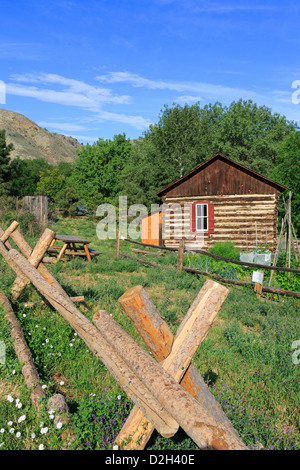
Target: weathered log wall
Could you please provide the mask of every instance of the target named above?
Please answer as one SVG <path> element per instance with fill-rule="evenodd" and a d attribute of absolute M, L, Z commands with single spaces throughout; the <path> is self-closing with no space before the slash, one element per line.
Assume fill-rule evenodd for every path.
<path fill-rule="evenodd" d="M 185 249 L 207 249 L 212 246 L 215 242 L 230 240 L 235 244 L 237 248 L 250 250 L 263 245 L 267 244 L 271 252 L 275 250 L 277 242 L 277 222 L 278 192 L 273 194 L 225 195 L 221 196 L 175 197 L 165 197 L 164 202 L 170 207 L 164 212 L 163 223 L 163 239 L 165 246 L 178 248 L 180 238 L 185 239 Z M 214 204 L 214 232 L 209 235 L 205 232 L 201 232 L 197 237 L 191 232 L 191 222 L 190 207 L 193 202 L 209 201 Z"/>

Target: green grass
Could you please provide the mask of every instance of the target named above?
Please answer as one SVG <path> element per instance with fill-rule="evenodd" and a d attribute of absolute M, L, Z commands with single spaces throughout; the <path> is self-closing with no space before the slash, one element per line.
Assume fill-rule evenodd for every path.
<path fill-rule="evenodd" d="M 212 328 L 194 356 L 194 363 L 246 444 L 252 447 L 259 443 L 266 449 L 300 449 L 299 396 L 300 368 L 292 362 L 293 342 L 300 339 L 299 300 L 281 297 L 275 302 L 271 296 L 258 300 L 252 288 L 229 286 L 230 291 Z M 76 449 L 111 449 L 114 439 L 133 405 L 99 359 L 95 357 L 60 314 L 50 307 L 25 308 L 23 304 L 30 300 L 38 300 L 40 296 L 32 286 L 28 286 L 17 303 L 12 304 L 22 327 L 48 397 L 61 392 L 66 398 L 72 418 L 72 431 L 77 437 L 69 447 Z M 175 334 L 188 309 L 207 278 L 185 272 L 179 274 L 174 270 L 164 270 L 142 265 L 133 260 L 115 257 L 115 240 L 98 240 L 96 234 L 96 222 L 91 219 L 65 219 L 50 227 L 58 233 L 82 236 L 91 240 L 90 246 L 103 252 L 90 263 L 83 259 L 65 259 L 49 268 L 70 296 L 84 294 L 86 302 L 77 306 L 90 321 L 97 310 L 105 308 L 140 345 L 146 347 L 120 306 L 117 300 L 126 290 L 136 285 L 143 285 L 152 300 Z M 0 449 L 38 449 L 40 445 L 49 450 L 63 448 L 66 428 L 56 429 L 45 407 L 38 414 L 31 404 L 30 393 L 25 387 L 20 365 L 16 357 L 10 336 L 10 327 L 0 310 L 0 339 L 6 345 L 6 363 L 0 365 Z M 172 439 L 165 439 L 154 432 L 146 449 L 197 449 L 195 445 L 181 429 Z M 0 285 L 8 295 L 15 276 L 0 257 Z M 144 257 L 165 265 L 176 265 L 176 255 L 168 252 L 165 257 Z M 185 258 L 185 263 L 193 263 L 193 267 L 207 263 L 204 257 Z M 121 242 L 121 252 L 133 255 L 131 243 Z M 214 265 L 216 270 L 230 270 L 233 265 Z M 236 267 L 235 276 L 250 275 Z M 33 246 L 38 236 L 25 236 Z M 18 398 L 23 408 L 16 407 Z M 27 416 L 19 422 L 23 415 Z"/>

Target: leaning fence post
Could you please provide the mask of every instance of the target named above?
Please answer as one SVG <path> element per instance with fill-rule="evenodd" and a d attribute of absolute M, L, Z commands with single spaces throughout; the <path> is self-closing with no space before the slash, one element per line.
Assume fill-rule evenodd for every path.
<path fill-rule="evenodd" d="M 178 273 L 181 273 L 183 268 L 183 259 L 185 244 L 184 245 L 184 240 L 180 240 L 179 242 L 178 259 L 177 269 Z"/>
<path fill-rule="evenodd" d="M 116 259 L 120 258 L 119 257 L 120 243 L 120 234 L 119 230 L 117 230 L 116 239 Z"/>

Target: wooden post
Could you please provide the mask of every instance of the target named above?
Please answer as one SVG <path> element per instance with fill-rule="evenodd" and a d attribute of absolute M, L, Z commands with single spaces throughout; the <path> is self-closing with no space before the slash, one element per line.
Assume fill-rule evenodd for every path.
<path fill-rule="evenodd" d="M 126 292 L 119 298 L 119 302 L 138 332 L 141 334 L 146 345 L 158 361 L 161 361 L 167 357 L 171 350 L 174 338 L 172 333 L 166 322 L 163 321 L 155 306 L 151 301 L 146 292 L 142 286 L 135 286 Z"/>
<path fill-rule="evenodd" d="M 247 450 L 246 446 L 240 442 L 237 445 L 237 439 L 236 432 L 232 433 L 226 432 L 215 416 L 213 416 L 178 383 L 169 373 L 141 348 L 137 344 L 128 334 L 125 347 L 124 340 L 124 333 L 122 329 L 112 318 L 106 311 L 99 311 L 93 316 L 93 321 L 109 343 L 114 345 L 114 347 L 119 354 L 126 352 L 124 359 L 131 368 L 136 370 L 136 374 L 162 405 L 165 410 L 177 421 L 182 428 L 193 440 L 200 448 L 207 449 L 220 449 L 227 450 L 242 449 Z"/>
<path fill-rule="evenodd" d="M 178 257 L 178 262 L 177 269 L 178 273 L 181 273 L 183 268 L 183 263 L 184 251 L 185 243 L 184 245 L 184 240 L 180 240 L 179 242 Z"/>
<path fill-rule="evenodd" d="M 93 352 L 106 366 L 111 373 L 128 395 L 143 411 L 150 422 L 152 422 L 159 433 L 166 437 L 170 437 L 175 434 L 178 429 L 178 424 L 174 418 L 164 408 L 144 383 L 137 376 L 135 368 L 133 369 L 126 363 L 124 358 L 116 352 L 115 348 L 105 339 L 102 331 L 100 332 L 74 305 L 70 300 L 59 292 L 41 276 L 37 270 L 16 250 L 10 250 L 9 255 L 14 262 L 28 277 L 32 283 L 37 289 L 56 310 L 64 317 Z M 128 339 L 124 331 L 122 342 L 124 347 L 123 354 L 127 356 L 127 345 Z"/>
<path fill-rule="evenodd" d="M 24 256 L 28 259 L 33 251 L 29 244 L 18 229 L 11 233 L 11 237 L 16 244 L 19 248 Z M 38 272 L 63 295 L 67 296 L 67 295 L 61 286 L 47 268 L 41 261 L 37 268 Z M 19 276 L 25 276 L 13 262 L 9 257 L 7 261 L 17 274 Z M 1 243 L 0 245 L 0 252 L 4 257 L 5 253 L 1 249 Z M 1 225 L 0 228 L 1 231 Z"/>
<path fill-rule="evenodd" d="M 116 237 L 116 259 L 119 259 L 120 247 L 120 234 L 119 230 L 117 230 Z"/>
<path fill-rule="evenodd" d="M 252 277 L 253 281 L 255 282 L 254 289 L 254 290 L 256 293 L 257 298 L 260 298 L 262 292 L 263 282 L 263 278 L 264 274 L 263 271 L 256 271 L 258 272 L 253 272 Z"/>
<path fill-rule="evenodd" d="M 50 229 L 46 229 L 36 245 L 30 256 L 29 256 L 28 260 L 34 267 L 38 266 L 49 246 L 55 235 L 55 232 L 51 231 Z M 29 279 L 25 280 L 22 278 L 17 277 L 15 280 L 13 285 L 11 289 L 13 296 L 17 299 L 21 294 L 24 289 L 30 282 Z"/>
<path fill-rule="evenodd" d="M 159 313 L 142 286 L 136 286 L 128 291 L 120 297 L 119 301 L 123 309 L 127 314 L 155 358 L 159 361 L 167 358 L 174 340 L 174 347 L 177 348 L 172 334 L 168 326 Z M 218 421 L 227 429 L 234 434 L 235 432 L 230 421 L 226 416 L 221 407 L 210 392 L 202 377 L 192 363 L 187 369 L 180 383 L 182 387 L 186 390 L 202 404 L 212 415 L 216 416 Z M 154 429 L 136 405 L 131 412 L 115 441 L 116 444 L 125 450 L 142 450 L 146 445 Z M 190 308 L 181 326 L 178 330 L 176 337 L 177 344 L 180 337 L 187 329 L 192 316 L 200 297 L 209 286 L 212 281 L 207 281 L 205 288 L 203 287 L 201 291 Z M 236 432 L 236 438 L 237 444 L 244 445 Z M 208 326 L 204 322 L 202 334 L 202 340 L 205 336 L 204 331 Z"/>
<path fill-rule="evenodd" d="M 14 221 L 5 231 L 4 233 L 2 229 L 1 228 L 0 235 L 0 240 L 5 244 L 6 244 L 9 238 L 14 231 L 18 228 L 19 224 L 17 221 Z M 10 247 L 6 245 L 8 249 L 9 248 L 10 250 Z"/>
<path fill-rule="evenodd" d="M 290 190 L 289 194 L 288 207 L 288 268 L 292 267 L 291 266 L 291 250 L 292 236 L 292 232 L 291 209 L 291 204 L 292 194 Z M 288 274 L 289 278 L 290 276 L 290 271 Z"/>

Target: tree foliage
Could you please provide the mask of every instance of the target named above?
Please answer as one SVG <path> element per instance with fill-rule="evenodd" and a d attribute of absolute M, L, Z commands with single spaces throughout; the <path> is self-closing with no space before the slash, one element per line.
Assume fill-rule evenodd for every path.
<path fill-rule="evenodd" d="M 7 145 L 6 140 L 6 135 L 5 130 L 0 130 L 0 196 L 8 194 L 9 190 L 9 182 L 11 174 L 10 163 L 10 156 L 9 158 L 10 153 L 14 148 L 12 144 Z"/>
<path fill-rule="evenodd" d="M 218 152 L 220 152 L 229 157 L 268 177 L 274 173 L 274 168 L 284 139 L 296 129 L 296 125 L 277 114 L 273 114 L 269 108 L 257 105 L 250 100 L 244 101 L 232 102 L 229 107 L 225 107 L 218 103 L 200 108 L 199 104 L 188 106 L 174 105 L 170 108 L 166 105 L 159 117 L 158 123 L 150 126 L 140 141 L 136 142 L 133 152 L 133 156 L 124 172 L 124 181 L 130 192 L 142 198 L 142 203 L 157 202 L 156 193 L 161 189 Z"/>
<path fill-rule="evenodd" d="M 113 202 L 116 195 L 124 188 L 122 182 L 122 172 L 130 157 L 132 148 L 130 140 L 125 137 L 125 134 L 114 135 L 113 140 L 108 140 L 100 139 L 92 145 L 86 145 L 79 153 L 79 155 L 74 164 L 72 175 L 73 186 L 80 201 L 84 202 L 88 208 L 94 208 L 103 201 Z"/>
<path fill-rule="evenodd" d="M 37 194 L 37 185 L 40 179 L 41 173 L 54 168 L 45 160 L 41 158 L 34 159 L 30 160 L 21 160 L 19 156 L 11 161 L 10 166 L 11 176 L 10 180 L 9 185 L 10 194 L 14 196 L 21 197 L 27 195 L 33 195 Z"/>
<path fill-rule="evenodd" d="M 300 158 L 300 132 L 293 132 L 285 138 L 283 142 L 276 160 L 276 164 L 274 168 L 274 177 L 292 192 L 292 221 L 299 235 L 300 233 L 300 174 L 299 170 Z M 288 192 L 287 190 L 286 198 L 288 197 Z"/>
<path fill-rule="evenodd" d="M 55 169 L 41 160 L 23 161 L 17 158 L 10 163 L 9 156 L 12 147 L 5 144 L 5 131 L 0 131 L 0 188 L 18 196 L 38 192 L 48 195 L 64 213 L 71 213 L 76 205 L 84 205 L 90 210 L 95 210 L 100 203 L 107 202 L 118 205 L 117 197 L 121 195 L 127 195 L 129 204 L 140 203 L 148 206 L 161 201 L 156 195 L 158 191 L 183 175 L 216 153 L 220 152 L 258 172 L 287 186 L 293 193 L 293 219 L 296 226 L 300 231 L 300 187 L 298 166 L 300 154 L 299 145 L 300 137 L 296 124 L 275 113 L 265 106 L 259 106 L 251 101 L 238 100 L 225 107 L 219 102 L 201 107 L 198 102 L 190 106 L 175 104 L 169 106 L 165 105 L 159 114 L 157 123 L 150 125 L 140 138 L 132 142 L 123 134 L 115 135 L 113 140 L 100 139 L 92 145 L 86 145 L 78 152 L 78 156 L 73 164 L 62 162 Z"/>

